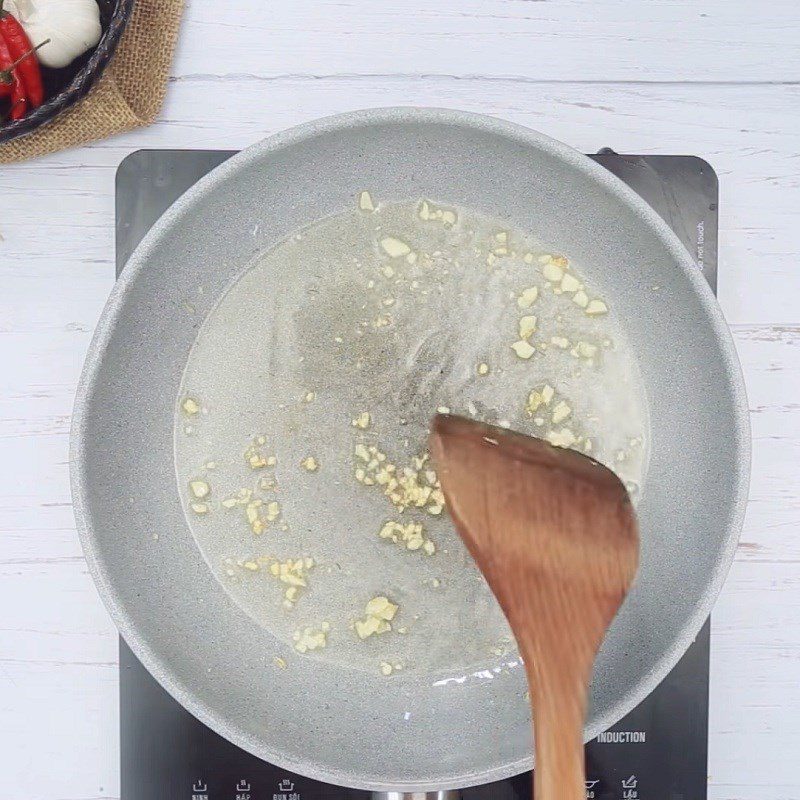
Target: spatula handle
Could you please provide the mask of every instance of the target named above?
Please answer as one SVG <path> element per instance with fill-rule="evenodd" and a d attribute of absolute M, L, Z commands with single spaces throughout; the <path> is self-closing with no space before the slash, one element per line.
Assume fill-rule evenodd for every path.
<path fill-rule="evenodd" d="M 535 747 L 534 794 L 535 800 L 586 800 L 585 779 L 585 758 L 583 742 L 583 729 L 585 714 L 585 687 L 575 687 L 572 696 L 551 694 L 541 690 L 533 694 L 533 706 Z"/>

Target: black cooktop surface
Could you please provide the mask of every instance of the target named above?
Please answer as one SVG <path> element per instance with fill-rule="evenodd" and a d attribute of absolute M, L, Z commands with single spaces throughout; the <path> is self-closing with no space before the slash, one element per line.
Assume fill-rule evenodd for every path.
<path fill-rule="evenodd" d="M 372 793 L 324 784 L 288 772 L 248 754 L 207 728 L 166 693 L 120 639 L 121 799 L 131 800 L 368 800 Z M 587 744 L 587 800 L 704 800 L 707 794 L 709 622 L 674 669 L 642 703 L 614 727 Z M 624 156 L 605 150 L 591 157 L 625 181 L 647 201 L 679 235 L 712 288 L 716 290 L 717 266 L 718 191 L 716 175 L 707 163 L 693 156 Z M 202 176 L 234 153 L 229 151 L 144 150 L 133 153 L 118 168 L 116 187 L 116 229 L 117 275 L 121 272 L 135 246 L 167 207 Z M 522 800 L 532 797 L 530 772 L 506 780 L 461 790 L 461 800 Z"/>

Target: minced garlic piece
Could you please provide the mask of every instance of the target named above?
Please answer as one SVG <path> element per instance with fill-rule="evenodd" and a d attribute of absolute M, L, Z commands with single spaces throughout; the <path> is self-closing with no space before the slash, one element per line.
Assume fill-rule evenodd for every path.
<path fill-rule="evenodd" d="M 531 337 L 536 330 L 537 324 L 537 317 L 533 315 L 525 315 L 519 319 L 519 323 L 518 326 L 520 339 L 527 340 Z"/>
<path fill-rule="evenodd" d="M 189 483 L 189 486 L 191 493 L 196 499 L 201 500 L 209 495 L 210 491 L 210 487 L 207 482 L 200 480 L 194 480 Z"/>
<path fill-rule="evenodd" d="M 318 470 L 319 464 L 317 460 L 312 456 L 308 456 L 300 462 L 300 465 L 306 470 L 310 472 L 314 472 Z"/>
<path fill-rule="evenodd" d="M 266 516 L 267 522 L 272 522 L 276 520 L 280 515 L 280 504 L 276 501 L 272 501 L 266 504 Z"/>
<path fill-rule="evenodd" d="M 586 308 L 589 302 L 589 298 L 585 291 L 579 290 L 574 294 L 573 298 L 573 302 L 577 305 L 582 308 Z"/>
<path fill-rule="evenodd" d="M 261 499 L 256 499 L 247 503 L 245 510 L 245 515 L 248 523 L 254 535 L 259 535 L 263 533 L 266 528 L 266 522 L 261 518 L 259 510 L 262 504 Z"/>
<path fill-rule="evenodd" d="M 191 509 L 198 515 L 202 515 L 207 514 L 210 510 L 210 506 L 206 503 L 199 502 L 195 502 L 190 504 Z"/>
<path fill-rule="evenodd" d="M 392 258 L 397 258 L 405 256 L 412 251 L 408 244 L 397 238 L 388 236 L 381 239 L 380 242 L 381 247 L 386 254 Z"/>
<path fill-rule="evenodd" d="M 563 429 L 550 431 L 547 435 L 547 439 L 553 446 L 568 448 L 578 443 L 578 440 L 571 429 L 567 428 L 561 428 Z"/>
<path fill-rule="evenodd" d="M 448 406 L 443 406 L 443 405 L 437 407 L 437 413 L 444 414 L 448 414 L 452 411 L 451 410 Z"/>
<path fill-rule="evenodd" d="M 304 396 L 304 401 L 305 403 L 309 403 L 313 402 L 316 398 L 316 392 L 312 391 L 308 391 Z"/>
<path fill-rule="evenodd" d="M 200 412 L 200 405 L 194 398 L 190 397 L 186 397 L 181 403 L 181 407 L 185 414 L 189 416 L 193 416 Z"/>
<path fill-rule="evenodd" d="M 539 291 L 538 287 L 534 286 L 523 290 L 517 298 L 517 304 L 519 308 L 524 309 L 530 308 L 534 303 L 537 300 Z"/>
<path fill-rule="evenodd" d="M 545 384 L 543 388 L 539 390 L 532 390 L 529 394 L 526 406 L 526 410 L 531 417 L 540 407 L 549 405 L 555 394 L 553 389 L 549 384 Z"/>
<path fill-rule="evenodd" d="M 563 275 L 560 285 L 561 290 L 566 293 L 572 293 L 576 292 L 582 288 L 582 284 L 572 275 L 567 273 Z"/>
<path fill-rule="evenodd" d="M 543 265 L 542 271 L 545 279 L 553 283 L 560 283 L 564 275 L 564 270 L 553 262 L 551 261 Z"/>
<path fill-rule="evenodd" d="M 296 630 L 293 636 L 294 646 L 298 652 L 303 653 L 326 647 L 328 633 L 324 630 L 318 630 L 308 627 L 301 630 Z"/>
<path fill-rule="evenodd" d="M 609 311 L 607 305 L 602 300 L 596 299 L 590 301 L 586 307 L 585 313 L 590 316 L 596 316 L 605 314 Z"/>
<path fill-rule="evenodd" d="M 482 361 L 477 367 L 477 374 L 480 376 L 485 376 L 489 374 L 490 368 L 488 364 Z"/>
<path fill-rule="evenodd" d="M 369 412 L 364 411 L 352 420 L 352 426 L 363 430 L 367 429 L 370 425 L 371 419 Z"/>
<path fill-rule="evenodd" d="M 359 195 L 359 199 L 358 204 L 361 211 L 367 212 L 371 212 L 375 211 L 375 207 L 371 196 L 369 191 L 364 190 Z"/>
<path fill-rule="evenodd" d="M 596 345 L 591 344 L 584 341 L 579 341 L 576 345 L 570 352 L 574 357 L 589 360 L 593 359 L 596 354 L 598 349 Z"/>
<path fill-rule="evenodd" d="M 385 661 L 380 663 L 379 667 L 382 675 L 387 676 L 391 675 L 394 669 L 391 663 Z"/>
<path fill-rule="evenodd" d="M 365 639 L 370 636 L 387 632 L 392 630 L 391 622 L 394 618 L 399 607 L 384 596 L 376 596 L 365 605 L 365 619 L 357 620 L 354 625 L 355 630 L 360 639 Z"/>
<path fill-rule="evenodd" d="M 530 359 L 535 352 L 535 348 L 528 342 L 523 339 L 512 344 L 511 347 L 519 358 L 527 360 Z"/>
<path fill-rule="evenodd" d="M 559 424 L 569 417 L 572 411 L 569 405 L 565 401 L 560 401 L 553 407 L 552 414 L 552 420 L 553 424 Z"/>
<path fill-rule="evenodd" d="M 561 349 L 566 349 L 569 347 L 570 343 L 568 339 L 564 337 L 557 336 L 553 336 L 550 341 L 550 343 Z"/>
<path fill-rule="evenodd" d="M 278 668 L 283 669 L 287 669 L 287 662 L 282 658 L 277 656 L 272 660 Z"/>

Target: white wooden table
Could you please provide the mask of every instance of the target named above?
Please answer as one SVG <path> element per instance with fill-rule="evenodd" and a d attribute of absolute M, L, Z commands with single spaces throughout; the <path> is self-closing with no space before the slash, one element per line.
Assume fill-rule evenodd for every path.
<path fill-rule="evenodd" d="M 227 0 L 190 0 L 163 115 L 153 127 L 85 148 L 0 170 L 0 798 L 80 800 L 118 797 L 117 636 L 87 573 L 74 529 L 68 481 L 68 433 L 73 395 L 85 350 L 113 280 L 113 190 L 116 165 L 138 147 L 240 148 L 283 128 L 319 116 L 361 107 L 402 104 L 451 107 L 487 112 L 528 125 L 589 152 L 607 144 L 620 152 L 692 153 L 709 160 L 721 177 L 720 300 L 733 332 L 747 379 L 754 439 L 752 495 L 737 559 L 713 617 L 711 696 L 710 795 L 717 800 L 783 800 L 800 796 L 800 503 L 800 7 L 797 0 L 674 0 L 559 0 Z"/>

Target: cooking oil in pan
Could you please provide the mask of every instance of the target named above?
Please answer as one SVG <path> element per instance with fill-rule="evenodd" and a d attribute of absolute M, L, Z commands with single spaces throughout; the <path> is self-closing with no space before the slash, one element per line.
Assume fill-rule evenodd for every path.
<path fill-rule="evenodd" d="M 303 653 L 353 669 L 428 675 L 466 671 L 499 662 L 515 649 L 501 611 L 447 518 L 433 465 L 427 460 L 426 439 L 432 413 L 449 411 L 520 430 L 590 454 L 615 470 L 636 496 L 646 475 L 648 430 L 647 404 L 636 361 L 612 306 L 567 258 L 495 219 L 428 200 L 379 206 L 365 191 L 350 212 L 316 222 L 265 253 L 232 285 L 203 325 L 189 357 L 175 411 L 176 470 L 187 517 L 197 543 L 219 582 L 252 618 Z"/>

